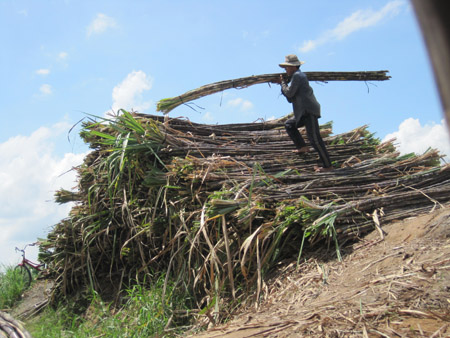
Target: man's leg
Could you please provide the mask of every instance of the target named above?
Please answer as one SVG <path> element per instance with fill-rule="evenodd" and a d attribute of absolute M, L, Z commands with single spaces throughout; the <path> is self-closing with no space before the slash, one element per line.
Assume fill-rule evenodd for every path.
<path fill-rule="evenodd" d="M 327 168 L 332 168 L 331 161 L 327 150 L 324 142 L 320 134 L 320 130 L 318 122 L 318 118 L 312 115 L 307 115 L 305 118 L 305 125 L 308 137 L 309 140 L 312 146 L 317 152 L 322 162 L 324 168 L 329 169 Z"/>
<path fill-rule="evenodd" d="M 294 117 L 293 119 L 288 119 L 285 124 L 285 128 L 287 133 L 290 137 L 294 144 L 297 149 L 297 152 L 307 152 L 308 148 L 305 142 L 298 129 L 298 125 Z"/>

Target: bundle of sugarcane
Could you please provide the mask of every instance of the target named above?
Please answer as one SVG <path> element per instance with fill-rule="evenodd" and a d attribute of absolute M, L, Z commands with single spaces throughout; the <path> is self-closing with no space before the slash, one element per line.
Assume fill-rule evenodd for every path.
<path fill-rule="evenodd" d="M 173 97 L 160 100 L 157 104 L 157 110 L 166 114 L 181 104 L 185 104 L 199 98 L 229 89 L 233 88 L 240 89 L 248 87 L 252 85 L 264 83 L 278 83 L 280 76 L 286 77 L 286 73 L 276 73 L 270 74 L 257 75 L 212 83 L 187 92 L 178 96 Z M 384 70 L 380 71 L 366 71 L 344 72 L 305 72 L 305 73 L 310 81 L 319 81 L 323 82 L 332 81 L 382 81 L 387 80 L 391 77 L 385 74 L 389 71 Z"/>
<path fill-rule="evenodd" d="M 0 311 L 0 337 L 11 338 L 32 338 L 31 334 L 25 329 L 23 325 L 8 314 Z"/>
<path fill-rule="evenodd" d="M 438 151 L 431 150 L 420 156 L 413 154 L 399 157 L 391 141 L 381 144 L 364 126 L 338 135 L 324 134 L 324 140 L 330 152 L 335 170 L 328 173 L 315 173 L 313 168 L 318 156 L 313 152 L 299 156 L 291 152 L 293 145 L 284 130 L 283 120 L 244 124 L 212 125 L 197 124 L 186 120 L 122 112 L 114 121 L 86 123 L 80 136 L 94 149 L 77 170 L 79 178 L 78 191 L 72 195 L 63 190 L 57 197 L 61 203 L 76 198 L 77 202 L 69 217 L 56 225 L 41 246 L 52 253 L 47 260 L 55 276 L 54 301 L 87 288 L 102 292 L 139 282 L 151 282 L 152 276 L 162 274 L 190 292 L 198 309 L 204 314 L 215 306 L 218 320 L 225 318 L 227 311 L 226 304 L 235 304 L 251 294 L 260 296 L 263 275 L 284 258 L 295 259 L 309 251 L 313 252 L 318 244 L 334 243 L 335 255 L 339 257 L 342 244 L 374 229 L 381 228 L 384 221 L 399 219 L 441 207 L 450 201 L 450 169 L 440 166 Z M 323 131 L 331 130 L 331 124 L 321 125 Z"/>

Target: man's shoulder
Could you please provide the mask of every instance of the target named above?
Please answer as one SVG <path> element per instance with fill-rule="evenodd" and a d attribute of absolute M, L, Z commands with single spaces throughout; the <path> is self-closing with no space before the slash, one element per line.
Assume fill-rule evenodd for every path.
<path fill-rule="evenodd" d="M 300 69 L 296 71 L 293 75 L 295 77 L 303 78 L 307 78 L 305 73 L 303 73 Z"/>
<path fill-rule="evenodd" d="M 300 70 L 296 71 L 292 76 L 293 80 L 294 78 L 298 81 L 303 82 L 308 82 L 308 80 L 306 74 L 304 73 Z"/>

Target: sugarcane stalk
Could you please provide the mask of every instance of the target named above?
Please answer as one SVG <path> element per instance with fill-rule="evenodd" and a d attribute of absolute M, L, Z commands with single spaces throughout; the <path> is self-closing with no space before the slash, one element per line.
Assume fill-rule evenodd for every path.
<path fill-rule="evenodd" d="M 275 73 L 273 74 L 269 74 L 257 75 L 236 79 L 221 81 L 205 85 L 175 97 L 160 100 L 157 104 L 157 110 L 166 114 L 175 108 L 182 104 L 185 104 L 199 98 L 232 88 L 240 89 L 248 87 L 252 85 L 264 83 L 278 83 L 280 76 L 286 77 L 286 73 Z M 391 77 L 387 75 L 386 76 L 387 70 L 380 71 L 367 71 L 345 72 L 305 72 L 310 82 L 311 81 L 319 81 L 323 82 L 334 81 L 382 81 L 387 80 Z"/>

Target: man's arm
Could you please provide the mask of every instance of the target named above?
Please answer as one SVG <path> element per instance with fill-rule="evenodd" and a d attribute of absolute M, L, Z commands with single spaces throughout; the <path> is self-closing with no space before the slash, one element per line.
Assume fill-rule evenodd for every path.
<path fill-rule="evenodd" d="M 283 94 L 283 96 L 284 94 L 290 103 L 292 99 L 296 94 L 300 85 L 300 78 L 296 72 L 292 77 L 291 81 L 289 85 L 283 80 L 282 82 L 281 80 L 281 90 Z"/>

